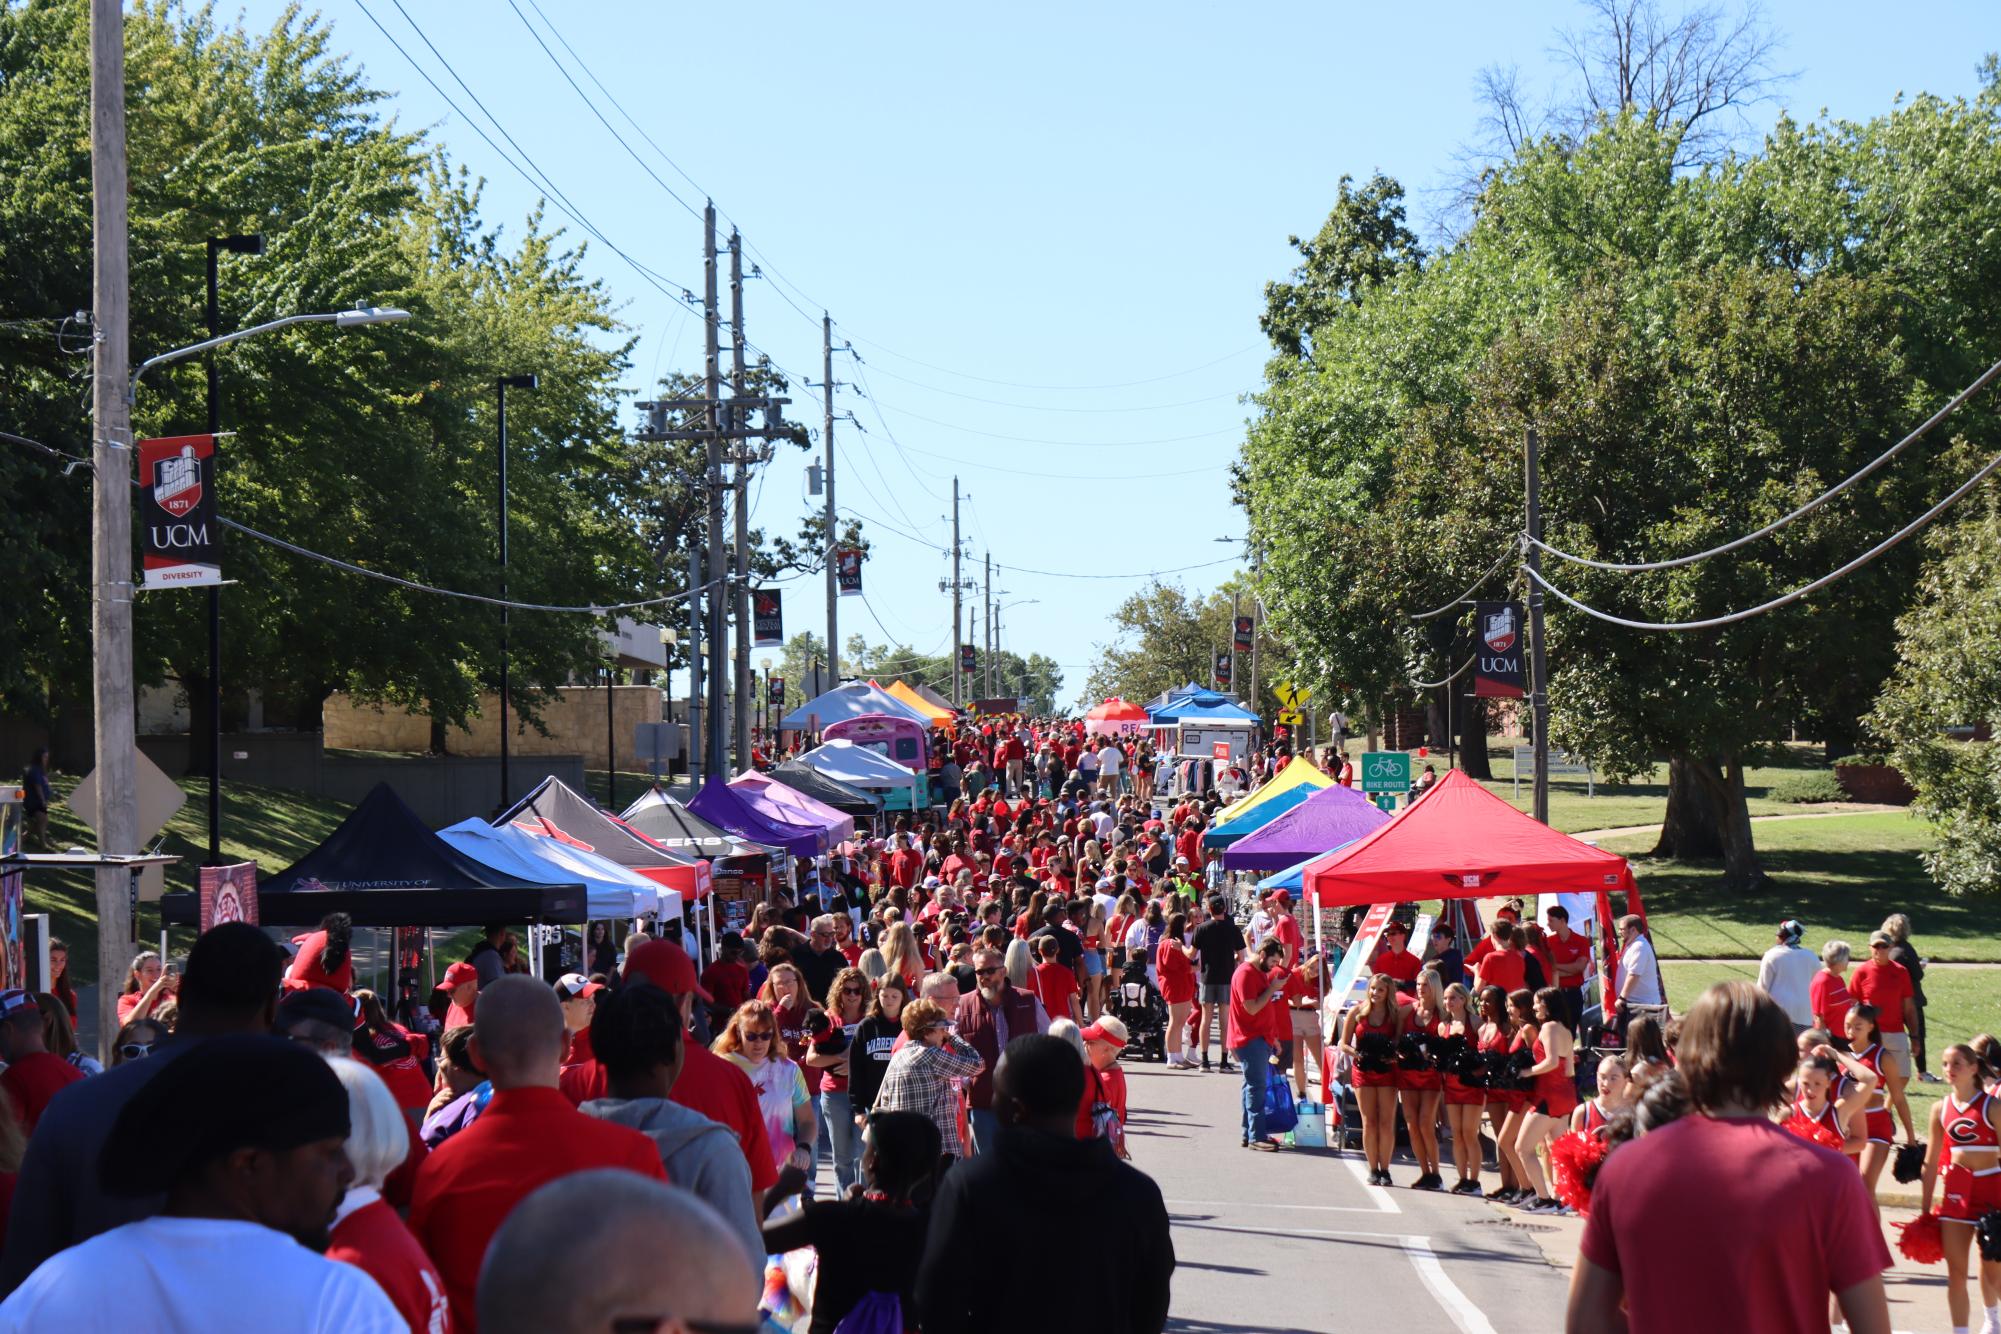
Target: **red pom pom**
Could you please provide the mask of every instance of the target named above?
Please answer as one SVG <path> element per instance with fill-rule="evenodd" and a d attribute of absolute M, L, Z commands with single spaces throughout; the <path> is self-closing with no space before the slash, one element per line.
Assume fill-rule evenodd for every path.
<path fill-rule="evenodd" d="M 1596 1173 L 1612 1147 L 1600 1136 L 1588 1132 L 1572 1131 L 1552 1141 L 1549 1152 L 1552 1165 L 1552 1186 L 1557 1198 L 1581 1215 L 1588 1215 L 1592 1188 Z"/>
<path fill-rule="evenodd" d="M 1796 1109 L 1784 1124 L 1784 1129 L 1805 1140 L 1839 1152 L 1843 1149 L 1844 1139 L 1822 1122 L 1806 1117 Z"/>
<path fill-rule="evenodd" d="M 1939 1215 L 1927 1213 L 1897 1224 L 1899 1235 L 1897 1243 L 1899 1251 L 1912 1262 L 1922 1264 L 1936 1264 L 1944 1260 Z"/>

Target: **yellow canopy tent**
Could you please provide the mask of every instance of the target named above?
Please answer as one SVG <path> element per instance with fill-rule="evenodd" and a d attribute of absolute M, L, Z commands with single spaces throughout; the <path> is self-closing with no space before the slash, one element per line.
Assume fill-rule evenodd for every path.
<path fill-rule="evenodd" d="M 1335 781 L 1303 756 L 1295 756 L 1286 767 L 1265 784 L 1218 813 L 1210 822 L 1212 827 L 1238 818 L 1269 800 L 1303 784 L 1318 788 L 1330 787 Z"/>
<path fill-rule="evenodd" d="M 954 716 L 950 710 L 940 708 L 928 700 L 920 693 L 899 679 L 886 688 L 887 692 L 899 700 L 923 713 L 935 723 L 950 721 Z"/>

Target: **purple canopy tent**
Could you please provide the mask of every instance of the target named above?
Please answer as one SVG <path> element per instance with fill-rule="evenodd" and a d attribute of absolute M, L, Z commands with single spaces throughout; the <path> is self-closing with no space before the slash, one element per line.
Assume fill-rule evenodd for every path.
<path fill-rule="evenodd" d="M 744 796 L 751 806 L 770 820 L 825 830 L 826 842 L 820 849 L 821 853 L 854 837 L 855 818 L 773 776 L 751 770 L 738 776 L 728 784 Z"/>
<path fill-rule="evenodd" d="M 1236 841 L 1222 855 L 1226 870 L 1282 870 L 1367 835 L 1392 818 L 1356 790 L 1336 784 L 1322 789 L 1252 833 Z"/>
<path fill-rule="evenodd" d="M 718 774 L 706 775 L 701 791 L 685 807 L 693 814 L 732 835 L 753 842 L 781 848 L 793 856 L 811 859 L 823 849 L 828 834 L 825 829 L 775 821 L 758 810 L 743 792 L 731 788 Z"/>

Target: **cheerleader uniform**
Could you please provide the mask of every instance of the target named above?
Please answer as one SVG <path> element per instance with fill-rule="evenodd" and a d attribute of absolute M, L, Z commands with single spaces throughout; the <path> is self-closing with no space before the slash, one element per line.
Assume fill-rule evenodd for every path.
<path fill-rule="evenodd" d="M 1557 1068 L 1534 1076 L 1534 1086 L 1531 1092 L 1535 1111 L 1541 1115 L 1556 1118 L 1567 1118 L 1578 1104 L 1574 1077 L 1559 1064 Z M 1531 1054 L 1536 1064 L 1540 1064 L 1548 1055 L 1538 1033 L 1531 1045 Z M 1574 1056 L 1569 1060 L 1574 1064 Z"/>
<path fill-rule="evenodd" d="M 1484 1103 L 1500 1107 L 1503 1114 L 1517 1110 L 1526 1104 L 1527 1091 L 1504 1087 L 1490 1087 L 1484 1091 Z M 1478 1049 L 1490 1058 L 1508 1055 L 1514 1048 L 1514 1040 L 1506 1033 L 1497 1028 L 1491 1039 L 1483 1036 L 1478 1045 Z M 1503 1073 L 1498 1078 L 1507 1078 Z"/>
<path fill-rule="evenodd" d="M 1482 1089 L 1467 1086 L 1457 1071 L 1458 1060 L 1469 1045 L 1468 1035 L 1454 1034 L 1440 1039 L 1439 1065 L 1442 1071 L 1443 1102 L 1450 1106 L 1480 1106 L 1486 1097 Z"/>
<path fill-rule="evenodd" d="M 1838 1120 L 1838 1106 L 1835 1098 L 1830 1096 L 1819 1114 L 1810 1114 L 1806 1111 L 1804 1098 L 1795 1093 L 1793 1104 L 1793 1118 L 1788 1121 L 1788 1128 L 1811 1142 L 1813 1137 L 1792 1124 L 1793 1119 L 1821 1129 L 1834 1137 L 1833 1146 L 1838 1151 L 1846 1139 L 1846 1135 Z"/>
<path fill-rule="evenodd" d="M 1584 1102 L 1585 1115 L 1582 1131 L 1587 1134 L 1596 1134 L 1608 1124 L 1608 1118 L 1600 1106 L 1597 1098 Z"/>
<path fill-rule="evenodd" d="M 1894 1142 L 1894 1124 L 1883 1079 L 1882 1048 L 1880 1042 L 1861 1052 L 1854 1053 L 1854 1058 L 1871 1069 L 1877 1077 L 1877 1086 L 1865 1111 L 1866 1135 L 1868 1142 L 1890 1145 Z M 1843 1076 L 1844 1088 L 1852 1084 L 1853 1080 Z"/>
<path fill-rule="evenodd" d="M 1371 1071 L 1363 1068 L 1361 1058 L 1355 1062 L 1354 1074 L 1356 1087 L 1375 1087 L 1390 1088 L 1397 1087 L 1398 1072 L 1395 1068 L 1394 1042 L 1397 1025 L 1396 1011 L 1392 1008 L 1392 1017 L 1386 1024 L 1376 1025 L 1369 1022 L 1366 1011 L 1361 1014 L 1355 1033 L 1355 1044 L 1358 1052 L 1362 1052 L 1364 1039 L 1376 1034 L 1384 1039 L 1385 1057 L 1391 1068 L 1380 1071 Z"/>
<path fill-rule="evenodd" d="M 1443 1088 L 1443 1077 L 1438 1067 L 1435 1047 L 1431 1047 L 1420 1068 L 1407 1068 L 1400 1052 L 1394 1076 L 1394 1086 L 1400 1091 L 1435 1091 Z M 1418 1023 L 1413 1012 L 1409 1032 L 1418 1034 L 1430 1044 L 1436 1044 L 1443 1017 L 1435 1017 L 1427 1023 Z"/>
<path fill-rule="evenodd" d="M 1949 1090 L 1941 1103 L 1941 1130 L 1951 1158 L 1941 1175 L 1943 1189 L 1940 1218 L 1973 1224 L 1988 1212 L 2001 1208 L 2001 1164 L 1973 1170 L 1956 1162 L 1961 1149 L 2001 1149 L 2001 1141 L 1988 1117 L 1993 1095 L 1981 1091 L 1963 1107 Z"/>

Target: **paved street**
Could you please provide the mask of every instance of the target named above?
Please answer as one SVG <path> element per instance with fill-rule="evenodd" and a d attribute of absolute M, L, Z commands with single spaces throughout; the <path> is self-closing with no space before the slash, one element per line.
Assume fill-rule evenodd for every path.
<path fill-rule="evenodd" d="M 1560 1221 L 1523 1217 L 1476 1200 L 1363 1185 L 1357 1159 L 1314 1149 L 1260 1155 L 1238 1148 L 1239 1079 L 1126 1062 L 1131 1108 L 1129 1131 L 1135 1162 L 1160 1182 L 1171 1217 L 1178 1260 L 1169 1329 L 1203 1334 L 1250 1331 L 1284 1334 L 1341 1330 L 1460 1331 L 1464 1334 L 1542 1334 L 1559 1326 L 1568 1277 L 1537 1247 L 1538 1234 L 1558 1234 Z M 1395 1170 L 1400 1181 L 1416 1176 L 1410 1168 Z"/>

